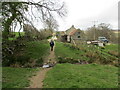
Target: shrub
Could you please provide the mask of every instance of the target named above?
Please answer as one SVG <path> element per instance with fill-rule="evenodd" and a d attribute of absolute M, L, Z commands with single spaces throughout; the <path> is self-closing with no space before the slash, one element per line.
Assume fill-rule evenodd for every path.
<path fill-rule="evenodd" d="M 87 64 L 89 63 L 85 60 L 76 59 L 68 57 L 67 58 L 61 57 L 59 55 L 58 59 L 58 63 L 66 63 L 77 64 L 75 63 L 83 64 Z"/>
<path fill-rule="evenodd" d="M 22 56 L 17 56 L 15 62 L 21 63 L 20 64 L 20 65 L 24 65 L 24 64 L 29 62 L 30 61 L 30 57 L 29 56 L 21 55 Z"/>
<path fill-rule="evenodd" d="M 39 66 L 37 67 L 43 66 L 43 58 L 40 58 L 36 60 L 36 65 L 34 66 Z"/>
<path fill-rule="evenodd" d="M 59 56 L 58 59 L 58 63 L 67 63 L 67 59 L 63 59 L 65 58 Z"/>
<path fill-rule="evenodd" d="M 2 61 L 2 66 L 9 66 L 14 63 L 15 63 L 15 59 L 13 55 L 9 56 L 5 56 L 4 60 L 3 58 Z"/>

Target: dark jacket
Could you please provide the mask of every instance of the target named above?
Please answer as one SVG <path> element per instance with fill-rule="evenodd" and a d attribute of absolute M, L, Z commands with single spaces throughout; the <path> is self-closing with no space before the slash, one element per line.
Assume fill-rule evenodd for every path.
<path fill-rule="evenodd" d="M 54 46 L 54 42 L 52 40 L 50 43 L 50 46 Z"/>

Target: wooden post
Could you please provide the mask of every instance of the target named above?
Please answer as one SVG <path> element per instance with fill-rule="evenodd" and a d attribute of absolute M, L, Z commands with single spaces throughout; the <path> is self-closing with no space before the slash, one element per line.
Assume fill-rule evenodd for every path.
<path fill-rule="evenodd" d="M 76 44 L 72 37 L 71 38 L 71 39 L 73 42 L 76 47 Z"/>

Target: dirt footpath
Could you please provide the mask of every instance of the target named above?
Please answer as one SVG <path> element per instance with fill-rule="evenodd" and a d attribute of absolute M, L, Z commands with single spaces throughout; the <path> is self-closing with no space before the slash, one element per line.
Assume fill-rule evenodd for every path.
<path fill-rule="evenodd" d="M 30 79 L 31 83 L 30 81 L 30 84 L 29 88 L 43 88 L 43 81 L 47 72 L 51 69 L 53 68 L 51 67 L 49 68 L 43 68 L 39 70 L 36 74 L 36 76 L 34 76 L 31 78 Z M 44 62 L 45 63 L 56 63 L 55 58 L 55 56 L 54 51 L 50 51 L 50 55 L 48 56 Z"/>
<path fill-rule="evenodd" d="M 34 76 L 29 80 L 31 81 L 29 89 L 30 88 L 42 88 L 43 86 L 43 81 L 47 72 L 48 71 L 52 68 L 43 68 L 39 70 L 36 74 L 36 76 Z"/>

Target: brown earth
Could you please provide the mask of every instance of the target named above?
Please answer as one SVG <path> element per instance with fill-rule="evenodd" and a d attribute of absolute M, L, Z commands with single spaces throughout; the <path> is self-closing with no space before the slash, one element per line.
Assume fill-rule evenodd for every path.
<path fill-rule="evenodd" d="M 43 86 L 43 81 L 47 72 L 48 71 L 52 68 L 43 68 L 39 70 L 36 74 L 36 76 L 34 76 L 29 80 L 31 81 L 29 89 L 30 88 L 42 88 Z"/>
<path fill-rule="evenodd" d="M 27 88 L 43 88 L 43 81 L 47 72 L 51 69 L 53 68 L 51 67 L 49 68 L 40 68 L 40 69 L 36 74 L 36 76 L 34 76 L 31 78 L 30 79 L 31 83 L 30 81 L 30 86 Z M 44 62 L 44 64 L 55 64 L 56 63 L 55 58 L 55 56 L 54 51 L 50 51 L 50 55 L 48 56 Z"/>

